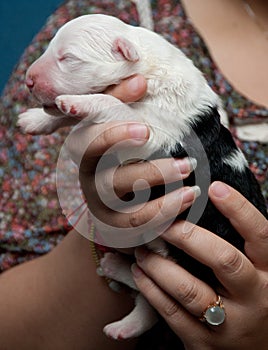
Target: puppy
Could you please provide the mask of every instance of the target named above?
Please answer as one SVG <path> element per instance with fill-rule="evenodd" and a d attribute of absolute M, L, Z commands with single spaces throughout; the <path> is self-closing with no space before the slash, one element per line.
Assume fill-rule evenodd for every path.
<path fill-rule="evenodd" d="M 133 115 L 139 121 L 146 123 L 150 129 L 150 140 L 142 147 L 118 153 L 118 158 L 123 162 L 132 159 L 145 159 L 161 157 L 172 157 L 180 158 L 189 155 L 197 159 L 196 179 L 194 173 L 185 181 L 185 185 L 192 186 L 197 183 L 201 189 L 201 195 L 195 202 L 197 213 L 199 203 L 204 210 L 195 217 L 190 210 L 181 216 L 217 234 L 243 251 L 243 241 L 239 234 L 232 228 L 228 220 L 221 215 L 207 198 L 207 192 L 210 181 L 221 180 L 237 189 L 257 207 L 263 214 L 267 215 L 265 203 L 258 185 L 247 164 L 243 155 L 234 142 L 230 133 L 221 123 L 220 117 L 223 113 L 220 99 L 211 89 L 202 74 L 182 52 L 157 34 L 143 28 L 130 26 L 113 17 L 98 14 L 83 16 L 73 20 L 63 26 L 51 42 L 46 51 L 29 69 L 26 76 L 26 83 L 34 96 L 43 108 L 31 109 L 20 115 L 18 122 L 24 132 L 35 134 L 48 134 L 64 126 L 74 125 L 79 122 L 78 116 L 90 123 L 101 123 L 113 120 L 133 120 Z M 137 294 L 136 305 L 133 311 L 122 320 L 107 325 L 104 330 L 107 335 L 116 339 L 123 339 L 137 336 L 149 329 L 157 322 L 157 315 L 141 294 Z M 148 88 L 146 96 L 138 103 L 124 104 L 112 96 L 101 94 L 109 86 L 118 84 L 124 79 L 138 73 L 147 78 Z M 155 251 L 160 252 L 164 257 L 168 255 L 198 277 L 216 287 L 217 281 L 211 271 L 172 246 L 165 247 L 160 238 L 148 245 Z M 123 283 L 127 283 L 131 288 L 136 289 L 130 270 L 130 265 L 119 255 L 108 253 L 100 262 L 105 275 Z M 164 188 L 160 187 L 152 191 L 152 197 L 160 196 Z"/>

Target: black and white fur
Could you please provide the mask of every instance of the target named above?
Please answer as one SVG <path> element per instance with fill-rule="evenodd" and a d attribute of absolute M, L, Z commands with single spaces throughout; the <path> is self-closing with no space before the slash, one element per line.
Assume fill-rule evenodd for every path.
<path fill-rule="evenodd" d="M 266 208 L 258 184 L 249 169 L 243 154 L 237 147 L 230 133 L 221 123 L 220 117 L 223 113 L 220 99 L 211 89 L 202 74 L 183 53 L 160 36 L 143 28 L 130 26 L 113 17 L 102 15 L 86 15 L 78 18 L 64 25 L 51 42 L 47 50 L 28 70 L 26 82 L 33 94 L 45 109 L 31 109 L 20 115 L 18 123 L 24 131 L 34 134 L 51 133 L 60 127 L 77 123 L 76 115 L 82 116 L 93 123 L 101 123 L 113 120 L 138 120 L 150 125 L 150 138 L 146 145 L 125 154 L 121 152 L 117 155 L 121 160 L 154 157 L 185 157 L 189 148 L 196 159 L 201 175 L 203 160 L 207 157 L 210 167 L 211 181 L 220 180 L 232 186 L 242 193 L 266 216 Z M 122 339 L 137 336 L 152 327 L 157 320 L 156 314 L 143 297 L 138 293 L 134 310 L 122 320 L 106 326 L 104 330 L 107 335 L 116 339 Z M 124 104 L 113 97 L 101 93 L 110 85 L 118 84 L 124 79 L 138 73 L 146 78 L 148 85 L 147 95 L 138 103 Z M 230 225 L 229 221 L 220 214 L 208 200 L 206 208 L 197 224 L 202 226 L 224 238 L 242 250 L 243 241 Z M 136 289 L 130 270 L 130 265 L 119 255 L 108 253 L 101 262 L 104 273 L 109 277 L 127 284 L 132 288 Z M 163 255 L 169 255 L 199 277 L 215 285 L 214 276 L 209 270 L 170 245 L 162 251 Z M 163 247 L 160 240 L 151 245 L 156 252 Z M 193 174 L 184 184 L 193 186 L 196 180 Z M 196 135 L 201 142 L 206 154 L 193 141 Z M 208 187 L 201 188 L 202 194 L 207 194 Z M 197 200 L 202 200 L 202 195 Z"/>

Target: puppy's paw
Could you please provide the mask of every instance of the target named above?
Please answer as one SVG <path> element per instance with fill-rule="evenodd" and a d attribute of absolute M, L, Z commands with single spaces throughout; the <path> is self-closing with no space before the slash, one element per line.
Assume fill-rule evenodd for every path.
<path fill-rule="evenodd" d="M 100 260 L 100 265 L 103 275 L 118 282 L 120 282 L 137 291 L 137 287 L 133 279 L 133 277 L 131 271 L 131 267 L 132 261 L 130 260 L 126 257 L 121 254 L 114 253 L 108 252 L 109 253 L 105 253 L 104 257 Z"/>
<path fill-rule="evenodd" d="M 46 113 L 43 109 L 39 108 L 34 108 L 26 111 L 18 116 L 17 125 L 21 128 L 24 133 L 28 133 L 33 135 L 50 134 L 60 128 L 66 126 L 70 126 L 76 124 L 75 119 L 67 118 L 64 116 L 54 116 Z"/>
<path fill-rule="evenodd" d="M 87 119 L 87 122 L 101 123 L 110 121 L 115 120 L 119 118 L 119 116 L 126 115 L 127 119 L 131 109 L 113 96 L 102 94 L 92 94 L 90 95 L 61 95 L 56 98 L 55 102 L 59 110 L 65 115 L 72 117 L 76 119 L 81 120 Z"/>
<path fill-rule="evenodd" d="M 32 108 L 34 109 L 30 109 L 23 113 L 18 116 L 18 118 L 17 125 L 21 128 L 24 133 L 28 133 L 33 135 L 46 134 L 52 132 L 50 123 L 47 119 L 47 115 L 46 114 L 42 109 L 38 108 Z"/>
<path fill-rule="evenodd" d="M 83 108 L 81 108 L 80 101 L 80 97 L 75 95 L 61 95 L 56 98 L 55 102 L 59 110 L 66 115 L 80 120 L 84 119 L 87 115 L 87 111 L 83 110 Z"/>
<path fill-rule="evenodd" d="M 122 264 L 126 263 L 125 262 L 120 256 L 114 253 L 108 252 L 109 253 L 105 253 L 104 257 L 100 260 L 100 264 L 102 271 L 105 276 L 115 280 L 119 279 L 118 278 L 118 274 L 120 271 L 122 267 Z"/>
<path fill-rule="evenodd" d="M 156 312 L 143 296 L 139 292 L 136 297 L 135 306 L 133 310 L 126 316 L 122 319 L 118 321 L 109 324 L 104 327 L 104 333 L 109 337 L 113 339 L 120 340 L 127 339 L 139 336 L 154 326 L 158 320 L 158 317 Z"/>
<path fill-rule="evenodd" d="M 139 322 L 125 322 L 122 320 L 106 325 L 103 330 L 106 335 L 110 338 L 117 340 L 124 340 L 136 337 L 138 337 L 142 332 L 138 323 Z"/>

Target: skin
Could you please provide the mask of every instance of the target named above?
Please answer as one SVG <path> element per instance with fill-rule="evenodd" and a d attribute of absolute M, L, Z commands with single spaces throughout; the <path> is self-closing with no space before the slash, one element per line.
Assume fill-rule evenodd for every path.
<path fill-rule="evenodd" d="M 209 196 L 215 205 L 230 221 L 245 240 L 245 255 L 228 243 L 212 233 L 192 224 L 183 222 L 176 222 L 162 235 L 165 240 L 183 250 L 201 262 L 212 268 L 222 285 L 222 289 L 216 291 L 184 270 L 176 264 L 140 247 L 135 250 L 137 262 L 132 268 L 135 281 L 140 290 L 163 317 L 176 334 L 182 339 L 187 349 L 243 349 L 262 348 L 268 341 L 267 329 L 268 325 L 268 257 L 268 220 L 240 194 L 230 187 L 220 182 L 214 182 L 209 188 Z M 119 227 L 134 227 L 152 218 L 159 209 L 159 203 L 152 206 L 148 206 L 136 216 L 133 224 L 133 220 L 124 220 L 123 216 L 111 211 L 107 212 L 97 200 L 98 196 L 93 179 L 97 158 L 92 157 L 90 149 L 85 154 L 80 178 L 85 195 L 89 202 L 94 198 L 95 213 L 105 220 L 105 216 L 109 214 L 109 221 Z M 135 180 L 135 176 L 142 173 L 142 178 L 148 180 L 153 176 L 155 183 L 161 183 L 161 174 L 152 170 L 152 164 L 140 163 L 118 168 L 113 184 L 116 193 L 122 196 L 131 189 L 126 183 Z M 222 296 L 227 316 L 223 325 L 215 327 L 200 322 L 199 318 L 208 305 L 216 301 L 218 294 Z M 135 125 L 136 146 L 143 144 L 144 135 L 148 136 L 143 128 L 138 128 L 136 124 L 115 124 L 109 125 L 103 136 L 106 145 L 105 150 L 118 141 L 117 131 Z M 157 160 L 157 166 L 162 169 L 170 169 L 170 160 Z M 113 90 L 115 97 L 120 86 Z"/>
<path fill-rule="evenodd" d="M 73 229 L 67 235 L 63 241 L 50 253 L 42 257 L 15 267 L 5 272 L 0 275 L 0 296 L 2 301 L 0 305 L 0 328 L 1 350 L 16 349 L 55 350 L 88 349 L 133 349 L 136 341 L 129 341 L 125 343 L 110 340 L 103 334 L 102 329 L 107 323 L 121 318 L 133 309 L 133 301 L 129 295 L 117 294 L 111 291 L 104 280 L 96 275 L 96 266 L 89 247 L 89 242 Z M 96 156 L 102 152 L 106 146 L 117 140 L 122 140 L 129 136 L 126 127 L 117 128 L 116 135 L 108 134 L 95 145 Z M 134 90 L 133 97 L 140 98 L 140 91 L 136 96 Z M 122 89 L 126 89 L 124 83 Z"/>
<path fill-rule="evenodd" d="M 1 319 L 0 324 L 1 349 L 34 349 L 39 350 L 70 349 L 132 349 L 135 345 L 135 340 L 126 343 L 112 341 L 106 338 L 101 331 L 104 325 L 125 315 L 133 308 L 133 302 L 128 295 L 119 295 L 109 290 L 104 280 L 96 275 L 94 262 L 87 241 L 73 229 L 52 252 L 42 257 L 9 270 L 0 276 L 0 294 L 2 302 L 0 306 Z M 231 189 L 233 201 L 218 200 L 219 209 L 239 227 L 247 242 L 247 257 L 237 253 L 243 263 L 239 268 L 232 248 L 211 233 L 207 233 L 207 244 L 202 250 L 204 254 L 212 247 L 216 246 L 218 250 L 226 253 L 215 268 L 218 274 L 227 281 L 226 290 L 222 293 L 228 314 L 226 322 L 221 328 L 210 330 L 196 319 L 196 315 L 201 313 L 208 303 L 215 300 L 215 294 L 206 286 L 195 284 L 201 290 L 193 300 L 190 310 L 186 311 L 187 294 L 182 291 L 180 300 L 171 309 L 162 301 L 169 301 L 172 294 L 176 289 L 180 274 L 184 275 L 183 271 L 176 271 L 176 278 L 173 278 L 174 269 L 170 271 L 173 279 L 167 285 L 169 289 L 163 293 L 161 276 L 153 275 L 148 260 L 144 259 L 144 263 L 138 262 L 140 266 L 147 273 L 135 278 L 143 293 L 148 296 L 148 289 L 152 295 L 151 301 L 164 316 L 177 334 L 181 336 L 182 330 L 174 321 L 181 317 L 186 330 L 191 330 L 184 340 L 187 347 L 202 349 L 196 345 L 199 341 L 204 348 L 223 349 L 244 349 L 243 345 L 226 345 L 225 337 L 230 340 L 234 338 L 234 327 L 237 335 L 246 336 L 252 347 L 267 343 L 268 312 L 266 292 L 267 284 L 267 263 L 265 259 L 265 248 L 253 241 L 251 234 L 257 236 L 259 242 L 267 242 L 267 221 L 259 218 L 260 214 Z M 81 169 L 81 177 L 85 194 L 91 202 L 97 194 L 90 183 L 98 158 L 112 145 L 126 139 L 130 147 L 137 147 L 148 140 L 148 131 L 134 123 L 114 123 L 113 128 L 109 125 L 96 126 L 103 131 L 91 149 L 87 151 Z M 129 191 L 129 182 L 143 174 L 143 179 L 151 182 L 153 166 L 141 162 L 134 169 L 132 164 L 118 169 L 115 175 L 115 190 L 122 195 Z M 125 93 L 127 101 L 139 99 L 146 92 L 146 83 L 142 77 L 135 77 L 135 91 L 130 91 L 129 81 L 124 82 L 109 92 L 124 100 Z M 167 173 L 170 181 L 174 181 L 178 172 L 173 160 L 159 160 L 157 166 Z M 149 215 L 154 215 L 153 210 L 157 210 L 159 203 L 157 202 L 134 219 L 125 222 L 138 224 L 147 220 Z M 180 230 L 178 226 L 174 226 L 165 234 L 165 238 L 177 244 Z M 199 231 L 192 230 L 192 239 L 184 240 L 184 244 L 189 252 L 193 250 L 193 256 L 198 257 L 191 244 Z M 176 197 L 187 206 L 196 198 L 193 192 L 191 196 Z M 244 293 L 248 289 L 250 293 L 239 294 L 237 280 L 242 280 Z M 154 171 L 154 183 L 161 183 L 162 179 L 158 171 Z M 96 201 L 96 212 L 103 216 L 103 207 Z M 208 336 L 213 333 L 215 346 L 210 346 Z M 114 224 L 120 227 L 122 216 L 114 219 Z M 255 275 L 256 286 L 250 282 Z M 157 260 L 160 265 L 168 262 Z M 76 150 L 72 148 L 70 153 L 75 154 Z M 188 275 L 187 281 L 194 281 Z M 149 254 L 148 258 L 158 259 Z M 261 312 L 256 312 L 256 304 Z M 180 168 L 185 170 L 185 164 Z"/>
<path fill-rule="evenodd" d="M 245 1 L 254 13 L 253 17 L 249 15 L 243 1 L 223 0 L 206 0 L 202 1 L 194 0 L 182 0 L 184 8 L 201 35 L 205 40 L 207 45 L 214 60 L 227 79 L 235 89 L 250 100 L 255 102 L 268 108 L 268 72 L 267 63 L 268 47 L 267 43 L 268 3 L 264 0 L 249 0 Z"/>
<path fill-rule="evenodd" d="M 14 349 L 58 350 L 85 349 L 125 349 L 126 344 L 109 340 L 102 332 L 103 326 L 115 318 L 119 318 L 132 309 L 132 301 L 129 296 L 113 293 L 107 286 L 104 280 L 96 276 L 96 267 L 90 251 L 88 241 L 79 234 L 73 230 L 66 237 L 52 252 L 43 257 L 13 268 L 2 274 L 0 278 L 0 294 L 1 298 L 0 311 L 2 316 L 0 322 L 1 349 L 5 350 Z M 134 341 L 129 341 L 126 347 L 134 349 Z"/>
<path fill-rule="evenodd" d="M 246 240 L 245 255 L 241 254 L 210 232 L 203 232 L 200 228 L 192 227 L 187 238 L 182 231 L 182 223 L 175 223 L 165 234 L 165 239 L 184 249 L 190 254 L 211 266 L 222 281 L 225 288 L 221 291 L 214 291 L 176 266 L 158 256 L 138 250 L 136 252 L 139 269 L 133 267 L 136 283 L 149 300 L 163 316 L 178 336 L 182 337 L 187 349 L 263 349 L 267 343 L 268 314 L 267 287 L 267 240 L 268 234 L 267 221 L 240 195 L 231 189 L 226 197 L 216 196 L 211 187 L 209 196 L 218 207 L 229 219 Z M 50 253 L 43 257 L 13 268 L 0 275 L 0 314 L 0 329 L 1 349 L 69 350 L 74 349 L 134 349 L 135 342 L 122 343 L 109 340 L 102 333 L 103 326 L 109 322 L 120 318 L 132 309 L 133 304 L 129 297 L 111 292 L 104 281 L 96 275 L 94 262 L 86 239 L 73 229 L 60 244 Z M 267 106 L 267 79 L 262 79 L 267 71 L 266 56 L 267 45 L 257 40 L 259 28 L 255 27 L 252 40 L 247 40 L 250 36 L 244 32 L 255 25 L 254 20 L 250 25 L 245 15 L 246 25 L 239 19 L 242 30 L 238 42 L 234 42 L 234 49 L 225 57 L 226 51 L 237 34 L 233 32 L 234 26 L 226 24 L 226 20 L 232 19 L 233 8 L 226 16 L 222 16 L 223 22 L 213 15 L 217 23 L 225 25 L 219 34 L 212 26 L 210 33 L 203 32 L 213 48 L 215 44 L 214 57 L 231 82 L 246 95 Z M 130 132 L 128 126 L 121 124 L 112 129 L 103 129 L 103 137 L 99 139 L 80 176 L 84 181 L 84 190 L 90 201 L 96 193 L 93 186 L 87 187 L 94 171 L 97 160 L 105 150 L 115 143 L 134 137 L 130 146 L 137 146 L 147 141 L 148 135 L 138 127 Z M 148 164 L 130 165 L 120 169 L 115 173 L 114 184 L 116 193 L 121 197 L 132 188 L 132 183 L 141 176 L 151 184 L 161 183 L 161 177 L 156 168 L 167 171 L 170 181 L 176 180 L 177 170 L 171 160 L 159 160 L 155 167 Z M 216 292 L 222 295 L 227 314 L 225 323 L 217 328 L 210 328 L 197 319 L 207 305 L 216 300 Z M 138 101 L 146 91 L 146 83 L 141 76 L 124 82 L 120 86 L 110 88 L 107 92 L 126 102 Z M 133 221 L 136 225 L 148 219 L 149 209 Z M 206 15 L 210 7 L 221 1 L 208 1 L 208 8 L 202 3 L 201 9 Z M 186 0 L 184 5 L 193 4 L 193 10 L 201 6 L 197 0 Z M 96 202 L 96 212 L 105 218 L 104 208 Z M 227 28 L 231 29 L 227 41 L 228 45 L 221 41 L 222 33 L 228 34 Z M 246 55 L 239 45 L 241 39 L 247 42 Z M 261 69 L 255 70 L 256 52 L 259 52 L 258 65 Z M 114 220 L 114 224 L 120 226 L 122 217 L 117 216 Z M 250 77 L 248 68 L 253 61 L 255 65 Z M 207 238 L 196 252 L 196 241 L 200 242 Z M 260 45 L 261 50 L 252 49 L 252 45 Z M 202 21 L 206 27 L 214 21 Z M 165 268 L 165 274 L 155 273 L 158 267 L 158 272 Z M 257 11 L 258 16 L 267 13 L 267 11 Z M 213 253 L 210 257 L 206 256 L 208 251 Z M 217 45 L 225 50 L 217 50 Z M 237 57 L 238 65 L 233 63 Z M 256 84 L 251 83 L 258 77 Z M 157 208 L 157 201 L 152 208 Z"/>
<path fill-rule="evenodd" d="M 225 216 L 229 218 L 233 225 L 246 241 L 244 255 L 229 244 L 211 233 L 197 226 L 188 224 L 186 234 L 184 228 L 184 222 L 175 223 L 163 236 L 165 240 L 183 250 L 201 262 L 212 268 L 224 287 L 220 291 L 214 291 L 210 287 L 170 261 L 140 248 L 136 250 L 137 265 L 132 267 L 136 284 L 145 296 L 164 318 L 172 329 L 184 342 L 186 349 L 251 349 L 256 348 L 263 349 L 268 340 L 267 328 L 268 324 L 268 260 L 267 256 L 268 246 L 268 221 L 246 199 L 233 189 L 221 183 L 216 182 L 210 187 L 209 196 L 213 202 Z M 217 300 L 217 294 L 221 294 L 226 311 L 226 320 L 221 326 L 215 327 L 201 323 L 198 319 L 207 306 Z"/>
<path fill-rule="evenodd" d="M 105 280 L 96 275 L 96 266 L 89 247 L 89 242 L 74 230 L 71 230 L 60 244 L 53 251 L 42 257 L 15 267 L 5 272 L 0 275 L 0 294 L 2 302 L 0 306 L 1 317 L 0 324 L 1 349 L 21 349 L 52 350 L 59 349 L 70 350 L 75 348 L 79 349 L 134 349 L 136 341 L 119 342 L 108 339 L 102 332 L 103 327 L 108 323 L 121 318 L 133 309 L 133 299 L 128 295 L 114 293 L 108 287 Z M 138 146 L 146 142 L 149 136 L 148 131 L 140 133 L 141 129 L 139 125 L 131 129 L 129 125 L 115 125 L 111 132 L 103 126 L 104 133 L 94 144 L 89 159 L 89 175 L 91 166 L 93 171 L 98 157 L 113 144 L 129 138 L 129 147 Z M 138 78 L 138 83 L 130 84 L 134 90 L 127 93 L 126 100 L 135 100 L 140 98 L 146 90 L 146 84 L 143 78 Z M 129 87 L 129 82 L 125 81 L 119 88 L 110 91 L 120 98 Z M 146 165 L 140 165 L 137 174 L 144 173 L 144 178 L 149 181 L 151 168 Z M 168 169 L 170 180 L 176 179 L 178 168 L 170 165 Z M 125 182 L 119 190 L 123 193 L 129 191 L 129 182 Z M 119 172 L 116 183 L 121 183 L 122 177 L 126 180 L 126 175 Z M 189 206 L 195 196 L 186 197 Z M 130 169 L 132 174 L 130 179 L 135 179 L 132 166 Z M 154 182 L 161 182 L 157 173 Z"/>
<path fill-rule="evenodd" d="M 136 283 L 149 300 L 163 316 L 178 336 L 182 337 L 187 349 L 263 349 L 267 343 L 268 316 L 267 285 L 267 238 L 268 234 L 267 221 L 240 195 L 231 189 L 227 197 L 215 196 L 211 187 L 210 197 L 217 206 L 231 221 L 246 240 L 245 255 L 241 254 L 210 232 L 203 232 L 200 228 L 192 227 L 187 238 L 181 231 L 182 222 L 174 224 L 165 234 L 165 239 L 181 247 L 198 259 L 210 265 L 221 279 L 225 288 L 221 291 L 214 291 L 169 262 L 153 254 L 148 254 L 142 259 L 144 252 L 136 250 L 139 269 L 133 267 Z M 109 322 L 120 318 L 132 309 L 133 304 L 129 297 L 111 292 L 103 280 L 96 275 L 94 263 L 86 240 L 73 229 L 60 244 L 50 253 L 43 257 L 11 269 L 0 276 L 0 312 L 2 316 L 0 320 L 1 349 L 34 349 L 39 350 L 70 349 L 134 349 L 135 342 L 122 343 L 108 340 L 102 333 L 103 326 Z M 268 80 L 262 78 L 267 70 L 265 44 L 261 45 L 261 50 L 253 50 L 252 45 L 259 45 L 258 33 L 253 33 L 253 41 L 244 31 L 256 24 L 246 22 L 246 26 L 240 19 L 242 38 L 249 45 L 245 54 L 238 45 L 241 41 L 234 43 L 234 49 L 225 57 L 226 52 L 232 39 L 237 37 L 233 31 L 234 27 L 225 23 L 234 11 L 230 10 L 227 16 L 221 16 L 224 22 L 219 22 L 218 17 L 211 16 L 217 19 L 215 23 L 223 24 L 225 28 L 218 33 L 213 26 L 210 33 L 204 33 L 211 46 L 225 47 L 222 52 L 214 48 L 214 57 L 231 82 L 242 92 L 256 101 L 266 105 L 268 100 L 264 95 L 268 90 L 264 87 Z M 121 124 L 112 129 L 103 129 L 103 135 L 96 144 L 81 174 L 81 178 L 84 182 L 84 190 L 90 201 L 96 193 L 93 186 L 87 189 L 99 156 L 114 143 L 134 137 L 130 146 L 137 146 L 146 142 L 148 135 L 138 127 L 130 132 L 128 126 Z M 151 172 L 157 168 L 146 163 L 134 167 L 130 165 L 120 169 L 115 173 L 114 184 L 116 193 L 121 197 L 130 190 L 135 179 L 142 174 L 144 179 L 152 183 L 162 183 L 158 171 Z M 216 300 L 216 292 L 222 295 L 227 314 L 225 323 L 217 328 L 210 328 L 197 319 L 207 305 Z M 108 92 L 123 101 L 128 102 L 139 100 L 146 91 L 146 83 L 142 77 L 135 77 L 135 80 L 127 80 L 117 87 L 112 87 Z M 162 171 L 167 170 L 171 182 L 175 178 L 174 166 L 170 160 L 159 160 L 157 166 Z M 262 55 L 258 61 L 262 69 L 256 70 L 255 65 L 250 77 L 248 67 L 251 62 L 256 63 L 256 57 L 251 55 L 257 52 Z M 137 225 L 147 219 L 148 211 L 134 220 Z M 206 239 L 196 252 L 195 245 L 201 234 Z M 104 208 L 96 202 L 96 212 L 105 218 Z M 231 28 L 230 35 L 227 39 L 228 46 L 219 39 Z M 165 269 L 165 275 L 155 273 L 152 263 L 160 269 Z M 185 5 L 193 3 L 193 9 L 200 5 L 198 1 L 186 0 Z M 118 217 L 112 220 L 120 227 L 122 217 Z M 231 63 L 230 68 L 236 67 L 235 72 L 228 70 L 227 62 Z M 203 25 L 208 26 L 213 22 L 205 20 Z M 238 65 L 233 64 L 237 52 Z M 251 83 L 258 75 L 259 79 L 256 84 Z M 205 15 L 211 6 L 207 9 L 202 2 Z M 257 15 L 268 13 L 259 10 Z M 207 258 L 208 251 L 214 253 Z M 259 31 L 256 25 L 254 30 Z"/>

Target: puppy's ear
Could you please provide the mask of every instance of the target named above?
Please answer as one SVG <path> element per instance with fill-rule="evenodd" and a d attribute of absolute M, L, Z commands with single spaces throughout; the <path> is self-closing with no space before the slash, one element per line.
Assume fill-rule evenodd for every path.
<path fill-rule="evenodd" d="M 112 52 L 116 59 L 119 60 L 125 60 L 133 62 L 137 62 L 140 58 L 139 55 L 136 50 L 134 45 L 128 40 L 124 38 L 116 38 L 113 43 Z"/>

